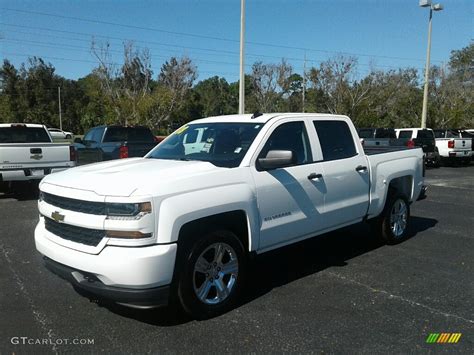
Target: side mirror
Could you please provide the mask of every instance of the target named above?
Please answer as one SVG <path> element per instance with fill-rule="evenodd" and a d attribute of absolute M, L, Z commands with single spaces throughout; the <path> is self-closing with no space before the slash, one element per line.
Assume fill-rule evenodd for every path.
<path fill-rule="evenodd" d="M 74 139 L 74 143 L 83 144 L 83 140 L 79 137 L 78 137 Z"/>
<path fill-rule="evenodd" d="M 286 150 L 270 150 L 267 154 L 265 158 L 259 158 L 258 161 L 259 167 L 263 170 L 268 170 L 285 167 L 292 165 L 295 161 L 295 156 L 292 151 Z"/>

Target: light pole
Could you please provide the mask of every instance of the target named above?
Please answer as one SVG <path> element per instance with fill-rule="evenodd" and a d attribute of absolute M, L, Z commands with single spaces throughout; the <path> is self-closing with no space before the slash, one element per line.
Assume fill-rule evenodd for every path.
<path fill-rule="evenodd" d="M 245 114 L 245 85 L 244 62 L 244 45 L 245 23 L 245 0 L 241 0 L 241 20 L 240 43 L 240 69 L 239 92 L 239 114 Z"/>
<path fill-rule="evenodd" d="M 431 43 L 432 21 L 432 17 L 433 11 L 439 11 L 443 10 L 443 5 L 439 4 L 441 3 L 436 4 L 432 4 L 432 0 L 419 0 L 419 7 L 429 7 L 430 9 L 429 15 L 428 40 L 426 62 L 425 70 L 424 87 L 423 102 L 422 111 L 421 128 L 426 128 L 427 112 L 428 95 L 429 77 L 430 59 Z"/>

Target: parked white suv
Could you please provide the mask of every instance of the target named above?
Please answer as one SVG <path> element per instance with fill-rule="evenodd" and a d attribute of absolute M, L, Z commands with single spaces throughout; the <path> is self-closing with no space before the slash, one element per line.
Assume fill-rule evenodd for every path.
<path fill-rule="evenodd" d="M 167 304 L 170 297 L 177 298 L 185 310 L 198 318 L 210 317 L 227 310 L 235 304 L 244 285 L 249 254 L 258 254 L 369 219 L 383 240 L 389 243 L 398 243 L 407 237 L 410 205 L 423 194 L 424 169 L 421 149 L 392 148 L 366 156 L 350 119 L 344 116 L 317 114 L 264 114 L 215 117 L 194 121 L 180 128 L 144 157 L 118 160 L 84 166 L 46 177 L 40 185 L 40 199 L 38 203 L 40 219 L 35 231 L 36 248 L 45 256 L 46 266 L 78 287 L 104 298 L 135 307 L 147 307 Z"/>

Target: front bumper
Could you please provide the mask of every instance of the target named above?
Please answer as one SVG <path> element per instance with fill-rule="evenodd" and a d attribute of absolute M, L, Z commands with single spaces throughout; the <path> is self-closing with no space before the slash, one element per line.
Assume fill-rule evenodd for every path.
<path fill-rule="evenodd" d="M 136 247 L 105 246 L 98 254 L 92 254 L 76 250 L 56 243 L 48 237 L 49 233 L 40 219 L 35 231 L 35 241 L 37 250 L 55 265 L 62 265 L 62 267 L 55 267 L 54 270 L 69 270 L 65 278 L 77 286 L 100 296 L 122 303 L 136 304 L 133 296 L 129 299 L 129 295 L 139 295 L 140 306 L 144 303 L 144 298 L 150 296 L 153 304 L 155 292 L 159 293 L 158 304 L 163 297 L 160 295 L 165 291 L 158 291 L 157 288 L 170 285 L 172 280 L 177 248 L 177 244 L 156 245 Z M 65 272 L 56 272 L 63 275 Z M 94 281 L 92 286 L 90 280 Z"/>
<path fill-rule="evenodd" d="M 75 287 L 87 292 L 101 299 L 105 299 L 122 304 L 127 306 L 145 308 L 150 307 L 165 306 L 168 304 L 170 289 L 169 285 L 152 288 L 142 289 L 132 289 L 110 286 L 105 285 L 93 275 L 77 270 L 56 262 L 44 256 L 45 266 L 52 272 L 71 283 Z"/>

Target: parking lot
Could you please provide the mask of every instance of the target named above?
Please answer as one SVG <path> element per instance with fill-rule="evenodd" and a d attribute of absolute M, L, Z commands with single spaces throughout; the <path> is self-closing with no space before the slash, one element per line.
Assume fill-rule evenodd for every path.
<path fill-rule="evenodd" d="M 368 227 L 362 224 L 262 255 L 253 264 L 247 295 L 241 305 L 232 311 L 217 318 L 205 321 L 194 321 L 173 310 L 165 309 L 142 311 L 104 304 L 91 303 L 86 297 L 80 295 L 66 282 L 45 269 L 40 255 L 35 251 L 33 233 L 37 218 L 35 195 L 18 196 L 0 195 L 0 315 L 0 353 L 50 352 L 195 352 L 199 353 L 242 352 L 400 353 L 451 352 L 473 353 L 474 349 L 474 212 L 474 164 L 468 167 L 448 167 L 427 170 L 428 198 L 412 205 L 411 238 L 396 246 L 381 245 L 370 238 Z M 429 333 L 463 333 L 457 344 L 426 344 Z"/>

